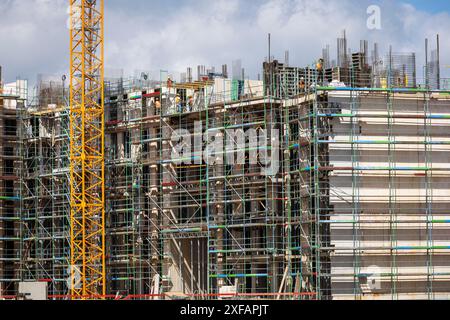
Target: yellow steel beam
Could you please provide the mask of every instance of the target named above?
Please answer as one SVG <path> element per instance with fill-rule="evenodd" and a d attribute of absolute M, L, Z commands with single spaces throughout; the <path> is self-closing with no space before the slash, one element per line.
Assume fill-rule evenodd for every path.
<path fill-rule="evenodd" d="M 104 118 L 104 0 L 70 0 L 70 54 L 71 58 L 70 75 L 70 159 L 71 189 L 71 211 L 70 215 L 71 231 L 71 295 L 73 299 L 92 299 L 104 297 L 106 293 L 105 248 L 105 171 L 104 164 L 105 160 L 104 131 L 105 127 Z"/>

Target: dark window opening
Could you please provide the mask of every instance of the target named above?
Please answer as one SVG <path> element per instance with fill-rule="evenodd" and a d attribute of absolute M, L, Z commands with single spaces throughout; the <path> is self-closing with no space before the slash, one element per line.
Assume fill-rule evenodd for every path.
<path fill-rule="evenodd" d="M 125 154 L 125 158 L 130 158 L 131 154 L 131 137 L 130 132 L 125 132 L 124 135 L 124 144 Z"/>
<path fill-rule="evenodd" d="M 4 155 L 7 156 L 14 156 L 14 148 L 9 146 L 5 147 L 4 148 Z"/>
<path fill-rule="evenodd" d="M 10 120 L 5 120 L 4 124 L 5 126 L 4 131 L 5 129 L 5 135 L 8 136 L 16 136 L 17 132 L 17 122 L 16 120 L 12 120 L 8 119 Z"/>
<path fill-rule="evenodd" d="M 14 175 L 14 161 L 12 160 L 4 160 L 4 175 L 9 176 Z"/>

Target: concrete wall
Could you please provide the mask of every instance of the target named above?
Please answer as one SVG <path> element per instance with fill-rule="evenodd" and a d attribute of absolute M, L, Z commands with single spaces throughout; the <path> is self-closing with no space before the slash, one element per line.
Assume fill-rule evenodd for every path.
<path fill-rule="evenodd" d="M 364 116 L 355 118 L 337 117 L 332 119 L 332 142 L 329 147 L 330 165 L 336 168 L 330 175 L 331 191 L 330 201 L 334 208 L 331 219 L 332 271 L 332 291 L 334 299 L 401 299 L 450 298 L 450 179 L 450 119 L 440 119 L 442 115 L 450 116 L 450 99 L 433 97 L 428 106 L 421 95 L 398 95 L 392 101 L 392 117 L 389 121 L 387 96 L 373 96 L 367 97 L 355 97 L 353 112 Z M 331 94 L 330 100 L 335 112 L 351 113 L 350 97 Z M 367 141 L 396 141 L 398 144 L 373 143 Z M 431 115 L 434 119 L 422 119 L 426 115 Z M 429 141 L 433 144 L 425 145 L 423 141 Z M 361 142 L 350 145 L 349 141 Z"/>

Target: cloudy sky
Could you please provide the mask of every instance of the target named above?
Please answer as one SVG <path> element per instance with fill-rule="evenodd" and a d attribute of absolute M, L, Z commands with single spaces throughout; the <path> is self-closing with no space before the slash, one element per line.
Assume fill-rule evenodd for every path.
<path fill-rule="evenodd" d="M 413 51 L 418 53 L 417 62 L 419 78 L 424 61 L 424 38 L 430 38 L 430 45 L 434 47 L 436 34 L 441 36 L 441 54 L 444 76 L 450 77 L 450 59 L 450 0 L 442 0 L 240 0 L 105 0 L 106 12 L 106 66 L 110 73 L 122 69 L 128 74 L 145 71 L 169 70 L 183 72 L 188 65 L 194 67 L 199 64 L 218 67 L 240 58 L 250 77 L 256 77 L 267 54 L 267 34 L 272 33 L 272 51 L 276 57 L 283 59 L 285 50 L 289 50 L 291 64 L 300 65 L 310 64 L 321 55 L 321 50 L 326 44 L 330 44 L 334 59 L 337 38 L 343 29 L 347 30 L 350 48 L 358 49 L 360 39 L 378 42 L 383 52 L 392 44 L 394 52 Z M 69 36 L 67 27 L 68 13 L 68 0 L 0 0 L 0 63 L 3 67 L 4 78 L 8 81 L 21 77 L 33 81 L 38 74 L 56 75 L 67 74 L 69 59 Z M 367 8 L 371 5 L 378 5 L 381 9 L 381 30 L 368 30 L 367 25 Z"/>

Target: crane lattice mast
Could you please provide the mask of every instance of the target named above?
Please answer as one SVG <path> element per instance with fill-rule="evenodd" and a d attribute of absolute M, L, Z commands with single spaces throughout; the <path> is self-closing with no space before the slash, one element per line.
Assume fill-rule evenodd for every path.
<path fill-rule="evenodd" d="M 71 293 L 72 299 L 90 299 L 104 297 L 106 293 L 105 250 L 105 193 L 104 98 L 104 0 L 70 0 L 70 53 L 71 57 L 70 74 L 70 143 L 71 207 L 70 219 L 71 227 Z"/>

